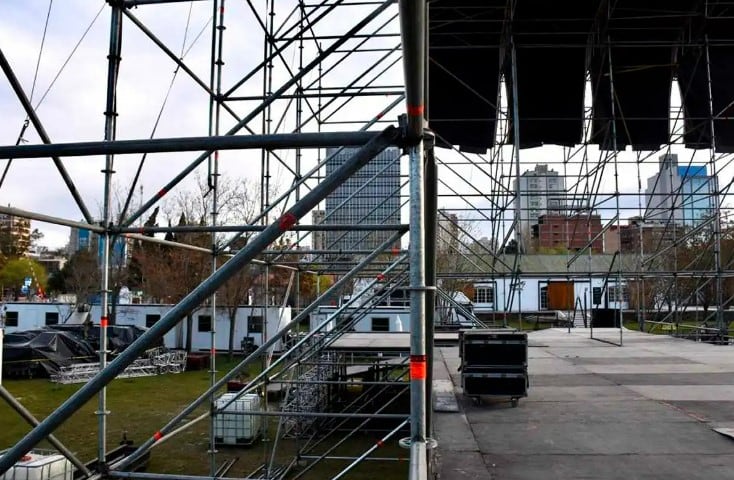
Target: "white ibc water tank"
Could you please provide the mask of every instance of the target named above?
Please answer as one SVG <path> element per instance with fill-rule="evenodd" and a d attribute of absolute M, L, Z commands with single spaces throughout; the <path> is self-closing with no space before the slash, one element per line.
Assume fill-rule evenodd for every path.
<path fill-rule="evenodd" d="M 63 455 L 57 454 L 36 453 L 35 451 L 23 457 L 11 468 L 4 475 L 0 476 L 0 480 L 72 480 L 73 476 L 73 466 Z"/>
<path fill-rule="evenodd" d="M 243 414 L 246 412 L 261 411 L 261 398 L 256 394 L 245 394 L 235 400 L 220 413 L 216 414 L 214 419 L 215 435 L 216 444 L 227 445 L 236 445 L 249 444 L 255 441 L 261 432 L 261 416 Z M 217 409 L 225 407 L 232 399 L 236 397 L 238 393 L 225 393 L 216 400 L 215 404 Z"/>

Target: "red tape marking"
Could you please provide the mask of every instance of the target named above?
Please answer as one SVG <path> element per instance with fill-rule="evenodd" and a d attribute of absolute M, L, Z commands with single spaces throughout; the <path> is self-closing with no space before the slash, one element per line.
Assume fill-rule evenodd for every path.
<path fill-rule="evenodd" d="M 297 220 L 296 216 L 290 212 L 283 215 L 279 220 L 279 227 L 281 231 L 285 231 L 290 229 L 296 224 Z"/>
<path fill-rule="evenodd" d="M 156 441 L 159 441 L 163 436 L 163 435 L 160 431 L 156 431 L 153 435 L 153 439 Z"/>
<path fill-rule="evenodd" d="M 384 274 L 381 273 L 376 276 L 377 281 L 383 281 L 385 278 Z"/>
<path fill-rule="evenodd" d="M 384 442 L 382 440 L 378 440 L 376 443 L 376 444 L 378 447 L 382 447 L 384 446 Z"/>
<path fill-rule="evenodd" d="M 164 188 L 163 188 L 157 193 L 157 196 L 158 198 L 162 198 L 167 192 L 168 191 Z"/>
<path fill-rule="evenodd" d="M 424 105 L 416 105 L 418 106 L 411 105 L 407 105 L 407 113 L 411 116 L 422 116 L 424 112 Z"/>
<path fill-rule="evenodd" d="M 410 360 L 410 380 L 425 380 L 426 378 L 427 369 L 426 356 L 424 355 L 411 355 Z"/>
<path fill-rule="evenodd" d="M 108 325 L 108 317 L 101 317 L 100 321 L 100 325 L 102 328 L 106 328 Z"/>

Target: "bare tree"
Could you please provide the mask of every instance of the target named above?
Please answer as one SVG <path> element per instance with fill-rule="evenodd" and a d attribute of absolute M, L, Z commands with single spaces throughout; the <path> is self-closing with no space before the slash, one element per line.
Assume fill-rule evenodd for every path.
<path fill-rule="evenodd" d="M 177 226 L 203 227 L 198 231 L 168 233 L 164 239 L 210 251 L 209 253 L 164 245 L 142 242 L 137 247 L 133 257 L 139 276 L 139 283 L 148 296 L 155 300 L 167 303 L 178 302 L 210 275 L 213 267 L 212 255 L 224 260 L 223 246 L 233 240 L 234 234 L 221 234 L 213 235 L 205 229 L 212 217 L 212 192 L 204 179 L 197 178 L 196 188 L 188 190 L 181 190 L 162 205 L 160 211 L 167 219 L 169 226 L 175 221 Z M 250 181 L 220 180 L 217 189 L 218 200 L 217 224 L 234 225 L 249 223 L 257 210 L 259 192 L 257 187 Z M 226 308 L 231 308 L 229 340 L 230 352 L 234 345 L 234 324 L 238 306 L 246 302 L 248 294 L 254 280 L 246 269 L 217 292 L 222 295 Z M 190 351 L 194 310 L 187 314 L 187 331 L 186 348 Z M 244 232 L 233 242 L 229 250 L 240 248 L 246 244 L 250 234 Z M 157 224 L 157 219 L 152 223 Z"/>
<path fill-rule="evenodd" d="M 249 298 L 252 287 L 256 283 L 259 273 L 256 266 L 252 266 L 244 268 L 238 272 L 219 289 L 217 293 L 227 312 L 229 323 L 228 354 L 230 360 L 232 359 L 234 351 L 234 345 L 235 341 L 234 337 L 236 317 L 240 307 L 244 304 L 249 303 Z"/>

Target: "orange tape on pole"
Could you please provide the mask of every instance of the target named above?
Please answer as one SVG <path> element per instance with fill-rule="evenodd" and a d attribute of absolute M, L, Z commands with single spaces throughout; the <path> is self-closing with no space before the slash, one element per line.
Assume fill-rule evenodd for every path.
<path fill-rule="evenodd" d="M 425 380 L 427 375 L 427 364 L 425 355 L 411 355 L 410 360 L 410 380 Z"/>
<path fill-rule="evenodd" d="M 424 112 L 424 105 L 407 105 L 407 113 L 411 116 L 422 116 Z"/>

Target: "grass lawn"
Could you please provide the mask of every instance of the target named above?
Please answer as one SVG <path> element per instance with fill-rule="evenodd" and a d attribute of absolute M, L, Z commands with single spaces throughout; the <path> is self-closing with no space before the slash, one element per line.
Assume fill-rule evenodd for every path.
<path fill-rule="evenodd" d="M 209 373 L 204 370 L 157 376 L 115 380 L 108 386 L 108 449 L 114 448 L 124 436 L 138 444 L 149 438 L 153 433 L 204 391 L 210 383 Z M 208 453 L 210 423 L 207 419 L 153 448 L 148 472 L 209 475 L 211 457 Z M 3 380 L 3 386 L 12 394 L 38 419 L 43 419 L 67 398 L 79 389 L 81 385 L 64 385 L 52 383 L 47 379 Z M 97 396 L 65 422 L 54 434 L 84 462 L 97 457 Z M 266 461 L 270 454 L 270 444 L 265 440 L 250 448 L 220 447 L 215 459 L 217 465 L 230 458 L 239 458 L 228 476 L 245 476 Z M 30 427 L 4 402 L 0 401 L 0 450 L 10 447 L 29 431 Z M 357 467 L 348 478 L 373 478 L 376 473 L 386 480 L 406 477 L 407 463 L 368 461 Z M 361 453 L 380 437 L 366 436 L 349 441 L 332 455 L 353 455 Z M 335 473 L 350 462 L 325 462 L 305 478 L 322 478 L 330 472 Z M 283 463 L 290 461 L 298 448 L 294 440 L 280 442 L 276 457 Z M 406 456 L 407 452 L 396 446 L 398 438 L 395 438 L 377 453 L 383 456 Z M 218 360 L 219 377 L 238 363 Z M 197 418 L 210 408 L 205 404 L 193 413 L 189 419 Z M 273 437 L 277 421 L 271 417 L 268 436 Z M 259 371 L 259 363 L 248 372 L 251 377 Z M 49 444 L 42 443 L 39 447 L 51 448 Z"/>

